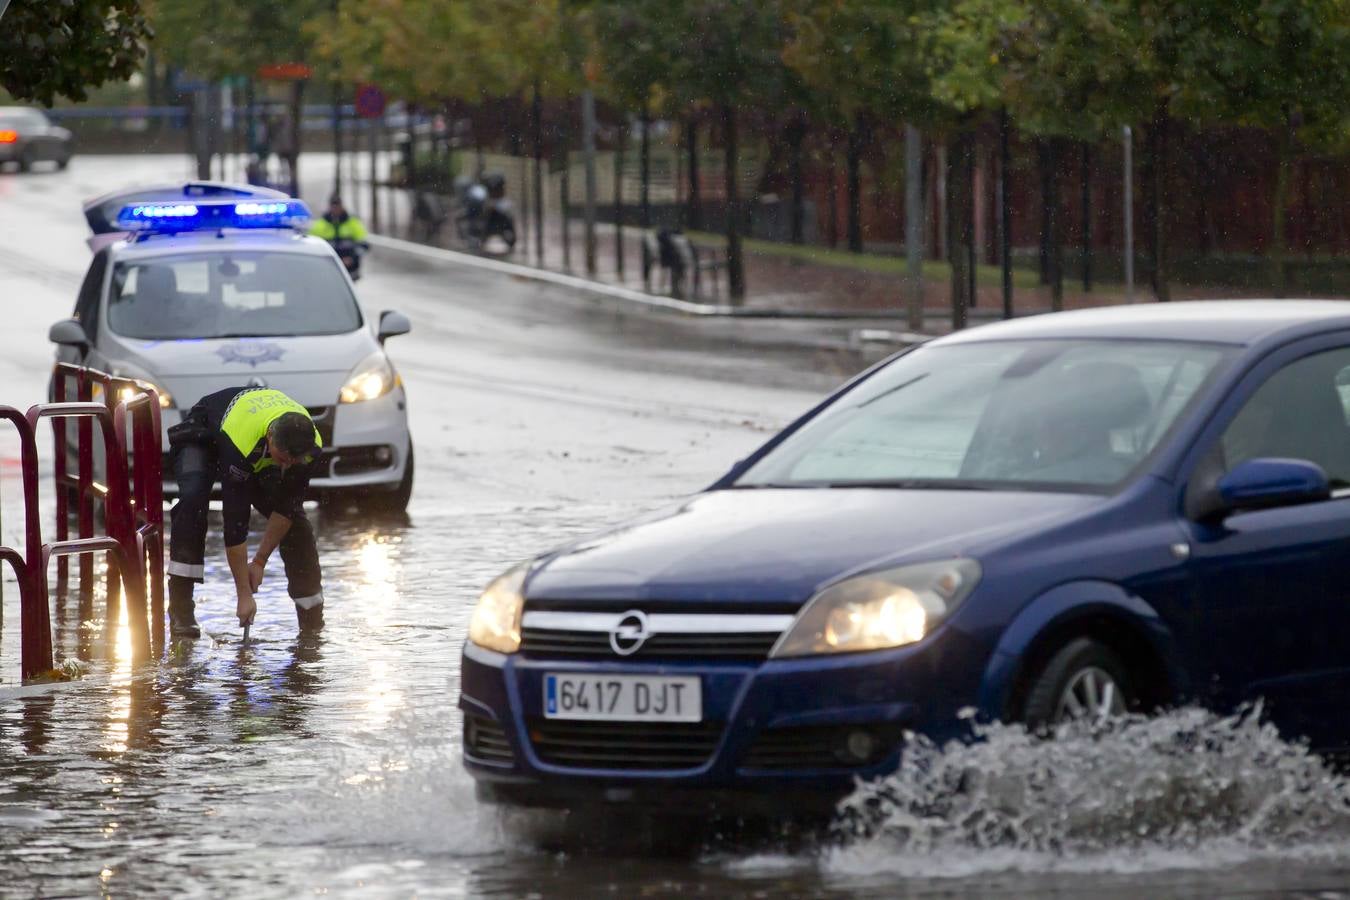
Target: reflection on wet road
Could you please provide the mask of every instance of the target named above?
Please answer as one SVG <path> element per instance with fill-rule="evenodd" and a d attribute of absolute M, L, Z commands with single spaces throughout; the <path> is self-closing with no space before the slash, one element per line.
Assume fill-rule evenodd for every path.
<path fill-rule="evenodd" d="M 489 579 L 520 559 L 705 485 L 851 371 L 848 359 L 791 345 L 791 324 L 701 322 L 616 312 L 550 289 L 473 271 L 397 265 L 374 255 L 359 291 L 368 316 L 393 307 L 411 316 L 414 331 L 388 345 L 408 386 L 419 476 L 408 516 L 390 519 L 314 510 L 325 581 L 327 629 L 300 641 L 278 563 L 268 572 L 250 645 L 241 646 L 220 545 L 212 544 L 197 615 L 213 638 L 177 645 L 153 665 L 131 668 L 127 630 L 102 597 L 59 596 L 52 609 L 58 655 L 85 670 L 72 684 L 34 689 L 18 687 L 18 604 L 9 580 L 0 609 L 0 896 L 615 896 L 781 897 L 1084 893 L 1121 897 L 1337 890 L 1350 881 L 1350 833 L 1338 804 L 1350 807 L 1350 787 L 1260 730 L 1208 741 L 1225 725 L 1178 714 L 1134 735 L 1072 745 L 1052 758 L 1013 732 L 969 753 L 933 751 L 926 770 L 965 788 L 967 770 L 990 776 L 964 802 L 934 803 L 948 783 L 908 772 L 875 795 L 884 816 L 874 829 L 819 853 L 738 852 L 714 841 L 692 858 L 665 857 L 659 832 L 645 856 L 614 859 L 534 851 L 476 803 L 459 761 L 458 656 L 471 603 Z M 68 314 L 86 261 L 77 201 L 118 184 L 188 173 L 181 158 L 78 158 L 66 174 L 0 175 L 0 289 L 7 301 L 0 339 L 0 401 L 24 406 L 44 396 L 51 352 L 43 337 L 51 322 Z M 19 540 L 14 443 L 0 434 L 0 540 Z M 1233 810 L 1270 810 L 1259 833 L 1223 816 Z M 1317 824 L 1319 831 L 1280 830 L 1278 814 Z M 1054 816 L 1066 808 L 1081 816 L 1066 825 Z"/>

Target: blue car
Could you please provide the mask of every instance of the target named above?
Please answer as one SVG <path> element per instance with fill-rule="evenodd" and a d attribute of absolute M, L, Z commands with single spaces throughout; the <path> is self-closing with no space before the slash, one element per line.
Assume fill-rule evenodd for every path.
<path fill-rule="evenodd" d="M 462 661 L 463 755 L 483 800 L 516 805 L 765 812 L 828 810 L 855 783 L 896 769 L 909 731 L 941 740 L 967 735 L 972 719 L 1021 721 L 1034 728 L 1185 703 L 1227 708 L 1258 698 L 1282 731 L 1332 753 L 1350 741 L 1350 302 L 1205 302 L 1094 310 L 1035 317 L 973 329 L 905 351 L 856 378 L 696 496 L 520 565 L 490 583 L 474 611 Z"/>

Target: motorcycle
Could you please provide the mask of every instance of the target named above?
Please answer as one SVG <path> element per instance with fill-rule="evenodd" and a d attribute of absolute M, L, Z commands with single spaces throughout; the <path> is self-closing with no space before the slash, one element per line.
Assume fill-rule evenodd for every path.
<path fill-rule="evenodd" d="M 456 179 L 456 191 L 459 201 L 459 211 L 455 218 L 456 228 L 460 238 L 474 250 L 481 250 L 491 237 L 499 237 L 506 245 L 508 253 L 512 251 L 516 242 L 515 225 L 511 202 L 505 195 L 505 177 L 498 174 L 485 175 L 479 183 L 463 177 Z"/>
<path fill-rule="evenodd" d="M 354 240 L 350 238 L 338 238 L 332 242 L 334 248 L 352 280 L 354 281 L 360 279 L 360 269 L 362 256 L 370 248 L 367 242 Z"/>

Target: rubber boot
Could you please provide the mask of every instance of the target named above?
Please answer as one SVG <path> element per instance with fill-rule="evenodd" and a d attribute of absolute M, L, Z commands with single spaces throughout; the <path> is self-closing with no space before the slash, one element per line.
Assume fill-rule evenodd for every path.
<path fill-rule="evenodd" d="M 172 638 L 200 638 L 200 629 L 195 619 L 195 605 L 193 599 L 194 583 L 192 579 L 172 574 L 169 578 L 169 609 L 170 633 Z"/>
<path fill-rule="evenodd" d="M 324 625 L 323 604 L 321 603 L 311 608 L 306 609 L 296 605 L 296 612 L 300 633 L 312 633 L 320 631 Z"/>

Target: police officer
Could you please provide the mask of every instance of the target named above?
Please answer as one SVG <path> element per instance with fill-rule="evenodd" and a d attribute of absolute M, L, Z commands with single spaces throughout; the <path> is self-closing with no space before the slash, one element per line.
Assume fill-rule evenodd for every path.
<path fill-rule="evenodd" d="M 355 278 L 359 276 L 360 262 L 360 255 L 369 246 L 367 241 L 368 233 L 362 221 L 347 211 L 340 196 L 334 193 L 330 198 L 328 211 L 311 225 L 310 234 L 328 241 L 333 245 L 347 270 Z"/>
<path fill-rule="evenodd" d="M 221 482 L 225 552 L 237 594 L 237 613 L 241 625 L 250 624 L 257 610 L 253 595 L 261 583 L 270 554 L 279 547 L 301 631 L 311 631 L 323 627 L 323 595 L 315 536 L 303 510 L 303 500 L 321 439 L 306 409 L 278 390 L 235 387 L 204 396 L 169 433 L 171 461 L 179 488 L 178 501 L 172 510 L 169 573 L 169 606 L 171 633 L 178 637 L 197 637 L 201 633 L 194 617 L 193 586 L 203 580 L 208 504 L 214 482 Z M 267 524 L 251 561 L 248 557 L 246 543 L 251 506 L 267 517 Z"/>

